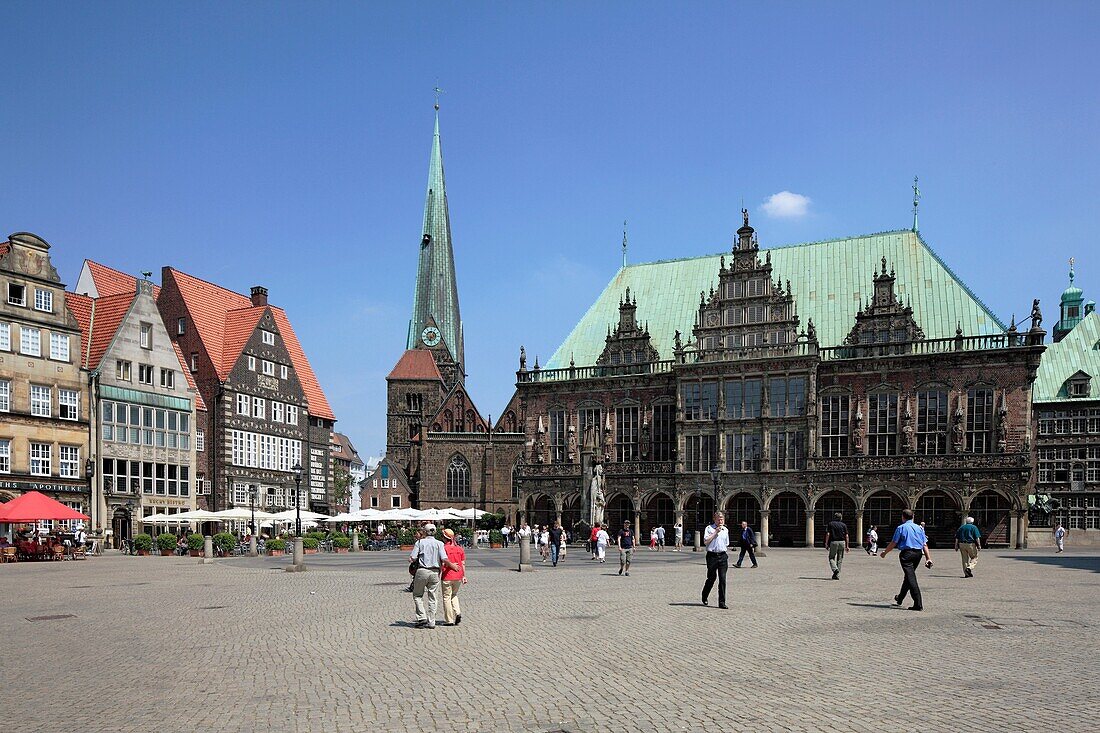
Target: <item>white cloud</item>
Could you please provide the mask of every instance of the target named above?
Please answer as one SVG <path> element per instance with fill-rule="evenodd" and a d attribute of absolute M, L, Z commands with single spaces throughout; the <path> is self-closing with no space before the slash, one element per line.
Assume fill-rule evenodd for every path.
<path fill-rule="evenodd" d="M 803 195 L 787 191 L 782 191 L 771 196 L 760 206 L 769 217 L 794 219 L 801 218 L 807 215 L 811 199 Z"/>

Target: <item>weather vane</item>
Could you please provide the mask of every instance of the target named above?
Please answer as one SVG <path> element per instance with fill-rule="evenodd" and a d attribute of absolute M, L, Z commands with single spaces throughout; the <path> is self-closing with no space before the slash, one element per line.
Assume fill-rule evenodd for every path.
<path fill-rule="evenodd" d="M 918 184 L 918 177 L 915 175 L 913 183 L 913 226 L 912 228 L 914 232 L 918 231 L 918 217 L 919 201 L 921 197 L 921 193 Z"/>
<path fill-rule="evenodd" d="M 439 102 L 440 95 L 445 91 L 441 89 L 438 85 L 433 88 L 435 97 L 434 108 L 438 111 L 440 107 Z"/>

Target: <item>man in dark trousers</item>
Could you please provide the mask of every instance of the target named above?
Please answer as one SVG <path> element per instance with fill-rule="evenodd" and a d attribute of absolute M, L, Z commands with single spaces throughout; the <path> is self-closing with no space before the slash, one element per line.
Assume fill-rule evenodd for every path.
<path fill-rule="evenodd" d="M 748 554 L 753 568 L 758 568 L 758 563 L 755 555 L 756 539 L 755 534 L 746 521 L 741 522 L 739 543 L 740 547 L 740 555 L 735 565 L 736 569 L 741 567 L 746 553 Z"/>
<path fill-rule="evenodd" d="M 707 567 L 707 578 L 702 591 L 702 605 L 708 605 L 709 595 L 717 578 L 718 586 L 718 608 L 727 609 L 726 600 L 726 576 L 728 565 L 729 532 L 725 525 L 724 514 L 716 511 L 713 516 L 713 523 L 706 528 L 703 533 L 703 541 L 707 549 L 706 557 Z"/>
<path fill-rule="evenodd" d="M 828 553 L 829 564 L 832 571 L 832 580 L 839 580 L 843 560 L 845 555 L 850 549 L 848 529 L 841 513 L 834 513 L 832 521 L 828 523 L 825 539 L 825 543 Z"/>
<path fill-rule="evenodd" d="M 617 543 L 620 554 L 620 564 L 619 575 L 630 575 L 630 568 L 636 544 L 635 537 L 629 521 L 624 521 L 623 528 L 617 535 Z"/>
<path fill-rule="evenodd" d="M 916 570 L 923 555 L 926 560 L 926 567 L 931 568 L 933 564 L 927 544 L 927 538 L 923 529 L 913 522 L 914 512 L 908 508 L 902 511 L 903 523 L 896 529 L 890 544 L 881 552 L 880 557 L 885 558 L 888 553 L 896 547 L 899 551 L 899 558 L 904 577 L 900 592 L 894 598 L 895 605 L 901 605 L 907 593 L 912 595 L 914 604 L 909 610 L 923 611 L 923 601 L 917 578 Z"/>
<path fill-rule="evenodd" d="M 560 521 L 555 521 L 554 526 L 549 530 L 550 548 L 550 554 L 553 566 L 557 566 L 564 533 Z"/>

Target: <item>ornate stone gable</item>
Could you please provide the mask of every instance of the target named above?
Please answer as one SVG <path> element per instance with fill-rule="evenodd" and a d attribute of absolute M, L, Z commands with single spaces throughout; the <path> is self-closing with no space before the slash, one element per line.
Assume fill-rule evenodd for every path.
<path fill-rule="evenodd" d="M 601 366 L 614 366 L 649 363 L 660 360 L 658 351 L 652 346 L 648 327 L 638 323 L 636 315 L 637 309 L 636 294 L 633 299 L 628 287 L 624 298 L 619 301 L 619 320 L 613 332 L 609 324 L 605 348 L 595 363 Z"/>
<path fill-rule="evenodd" d="M 881 271 L 874 275 L 874 294 L 871 302 L 866 304 L 856 315 L 856 323 L 844 341 L 847 345 L 883 343 L 908 343 L 922 339 L 926 336 L 914 317 L 912 308 L 900 300 L 895 293 L 896 276 L 893 268 L 887 273 L 887 262 L 884 256 L 881 261 Z"/>
<path fill-rule="evenodd" d="M 799 318 L 789 279 L 785 285 L 779 277 L 774 278 L 770 251 L 762 262 L 759 256 L 759 243 L 749 222 L 747 210 L 742 209 L 743 225 L 737 232 L 737 239 L 729 263 L 723 255 L 720 263 L 718 287 L 700 293 L 700 301 L 694 329 L 695 347 L 705 359 L 707 353 L 793 343 L 798 339 Z"/>

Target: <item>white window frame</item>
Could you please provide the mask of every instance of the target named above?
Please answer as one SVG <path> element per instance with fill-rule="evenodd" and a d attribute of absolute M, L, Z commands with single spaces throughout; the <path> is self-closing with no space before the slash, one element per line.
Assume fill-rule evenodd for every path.
<path fill-rule="evenodd" d="M 79 391 L 59 388 L 58 401 L 58 417 L 63 420 L 68 420 L 77 421 L 80 417 L 80 403 L 79 399 L 80 395 Z M 66 416 L 66 409 L 71 410 L 70 416 Z"/>
<path fill-rule="evenodd" d="M 275 345 L 275 337 L 274 332 L 269 331 L 261 328 L 262 336 L 262 342 L 267 345 Z"/>
<path fill-rule="evenodd" d="M 177 335 L 184 335 L 186 332 L 186 319 L 183 317 L 179 317 L 177 320 Z"/>
<path fill-rule="evenodd" d="M 79 478 L 80 472 L 80 446 L 59 445 L 59 476 L 66 478 Z"/>
<path fill-rule="evenodd" d="M 288 369 L 287 365 L 280 365 L 280 379 L 288 379 Z"/>
<path fill-rule="evenodd" d="M 53 313 L 53 292 L 49 290 L 39 288 L 35 288 L 34 309 L 41 312 Z"/>
<path fill-rule="evenodd" d="M 376 496 L 369 497 L 370 501 L 370 508 L 375 508 L 375 509 L 379 508 L 379 498 L 380 497 Z"/>
<path fill-rule="evenodd" d="M 391 495 L 391 508 L 401 508 L 401 495 Z"/>
<path fill-rule="evenodd" d="M 191 373 L 196 373 L 198 370 L 198 353 L 193 351 L 190 355 L 189 365 Z"/>
<path fill-rule="evenodd" d="M 153 386 L 153 379 L 154 367 L 150 364 L 139 363 L 138 376 L 138 383 Z"/>
<path fill-rule="evenodd" d="M 247 358 L 247 367 L 249 371 L 255 371 L 256 361 L 254 356 L 249 355 Z"/>
<path fill-rule="evenodd" d="M 252 418 L 266 419 L 266 401 L 264 398 L 253 396 L 252 399 Z"/>
<path fill-rule="evenodd" d="M 41 332 L 38 328 L 34 328 L 26 326 L 20 326 L 20 353 L 24 355 L 33 356 L 41 356 Z"/>
<path fill-rule="evenodd" d="M 23 284 L 10 282 L 9 281 L 7 291 L 7 304 L 23 307 L 26 307 L 26 298 L 27 286 Z M 18 299 L 14 299 L 12 293 L 12 287 L 18 288 L 22 288 L 22 297 Z"/>
<path fill-rule="evenodd" d="M 197 452 L 205 452 L 205 431 L 201 428 L 197 428 L 195 435 L 195 446 Z"/>
<path fill-rule="evenodd" d="M 270 361 L 266 360 L 262 360 L 262 373 L 267 376 L 274 376 L 274 363 Z"/>
<path fill-rule="evenodd" d="M 174 389 L 174 375 L 175 371 L 172 369 L 160 368 L 160 387 L 168 389 Z"/>
<path fill-rule="evenodd" d="M 121 381 L 132 382 L 132 363 L 128 360 L 116 360 L 116 379 Z"/>
<path fill-rule="evenodd" d="M 285 423 L 285 404 L 274 400 L 271 400 L 271 421 L 277 423 Z"/>
<path fill-rule="evenodd" d="M 30 396 L 31 415 L 37 417 L 52 417 L 52 388 L 48 385 L 39 385 L 31 384 L 29 392 Z M 43 389 L 45 392 L 45 400 L 43 409 Z"/>
<path fill-rule="evenodd" d="M 0 351 L 11 351 L 11 324 L 7 322 L 0 322 Z"/>
<path fill-rule="evenodd" d="M 151 323 L 141 322 L 140 325 L 140 348 L 151 350 L 152 348 L 152 334 L 153 328 Z"/>
<path fill-rule="evenodd" d="M 32 442 L 29 443 L 29 467 L 31 475 L 40 476 L 51 476 L 52 451 L 52 445 L 48 443 Z"/>
<path fill-rule="evenodd" d="M 242 393 L 237 393 L 236 398 L 236 414 L 241 415 L 251 415 L 251 404 L 249 395 Z"/>
<path fill-rule="evenodd" d="M 287 407 L 287 424 L 294 425 L 298 425 L 298 413 L 299 409 L 297 406 L 288 404 Z"/>
<path fill-rule="evenodd" d="M 71 341 L 69 335 L 55 332 L 51 332 L 50 337 L 50 360 L 67 362 L 70 361 L 70 349 Z"/>
<path fill-rule="evenodd" d="M 0 412 L 10 412 L 11 404 L 11 380 L 0 380 Z"/>
<path fill-rule="evenodd" d="M 0 473 L 7 474 L 11 472 L 11 439 L 0 439 Z"/>

